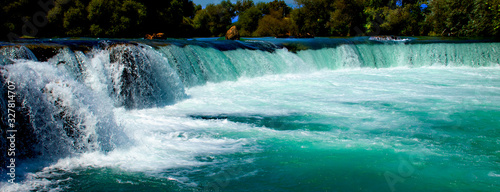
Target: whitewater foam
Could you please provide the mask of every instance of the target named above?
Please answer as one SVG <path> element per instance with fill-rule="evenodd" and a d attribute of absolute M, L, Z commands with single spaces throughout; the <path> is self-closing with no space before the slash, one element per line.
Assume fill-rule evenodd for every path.
<path fill-rule="evenodd" d="M 85 52 L 64 48 L 46 62 L 37 62 L 27 47 L 3 48 L 2 56 L 15 63 L 4 62 L 1 71 L 4 78 L 18 83 L 18 92 L 22 97 L 21 103 L 27 108 L 35 131 L 33 137 L 42 140 L 38 145 L 47 149 L 40 157 L 52 159 L 43 167 L 25 162 L 29 170 L 21 184 L 3 185 L 1 191 L 33 190 L 64 191 L 69 183 L 79 183 L 72 178 L 83 170 L 112 169 L 122 172 L 136 172 L 193 186 L 203 186 L 203 176 L 211 177 L 240 165 L 246 170 L 229 175 L 236 181 L 268 173 L 262 169 L 275 161 L 303 164 L 308 162 L 288 162 L 286 155 L 305 154 L 304 160 L 325 151 L 343 154 L 358 152 L 374 155 L 379 170 L 392 168 L 385 161 L 394 162 L 393 156 L 418 151 L 428 162 L 420 162 L 414 166 L 425 167 L 433 163 L 432 158 L 460 159 L 453 164 L 461 166 L 478 159 L 487 162 L 493 158 L 489 148 L 481 148 L 479 143 L 494 143 L 494 138 L 469 136 L 466 143 L 452 145 L 455 139 L 485 131 L 475 125 L 481 125 L 483 118 L 494 124 L 496 120 L 473 116 L 477 113 L 495 114 L 497 109 L 499 72 L 498 43 L 480 44 L 399 44 L 392 45 L 346 44 L 320 49 L 300 50 L 296 54 L 275 46 L 269 51 L 258 49 L 218 49 L 214 46 L 183 45 L 168 45 L 153 47 L 144 44 L 130 43 L 108 45 Z M 132 184 L 136 181 L 117 178 L 114 183 Z M 278 154 L 275 160 L 265 154 Z M 488 170 L 495 166 L 485 165 Z M 423 176 L 432 175 L 424 171 Z"/>

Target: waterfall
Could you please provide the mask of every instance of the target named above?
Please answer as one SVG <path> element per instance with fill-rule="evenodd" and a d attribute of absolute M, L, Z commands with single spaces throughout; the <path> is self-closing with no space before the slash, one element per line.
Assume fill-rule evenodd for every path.
<path fill-rule="evenodd" d="M 143 45 L 117 45 L 109 48 L 109 62 L 107 67 L 112 83 L 112 96 L 118 106 L 124 106 L 127 108 L 135 108 L 150 107 L 160 105 L 172 104 L 184 97 L 184 88 L 176 72 L 170 67 L 166 58 L 158 52 L 147 46 Z"/>
<path fill-rule="evenodd" d="M 1 99 L 2 117 L 7 109 L 6 81 L 16 82 L 17 125 L 20 130 L 19 146 L 22 150 L 21 158 L 30 158 L 40 156 L 49 158 L 90 151 L 109 151 L 128 139 L 122 134 L 120 124 L 114 121 L 113 108 L 139 109 L 164 106 L 173 104 L 186 98 L 185 89 L 211 82 L 233 81 L 241 77 L 255 77 L 272 74 L 295 73 L 306 73 L 326 69 L 407 67 L 438 66 L 465 66 L 469 67 L 498 66 L 500 62 L 500 43 L 422 43 L 406 44 L 400 43 L 384 44 L 362 43 L 339 43 L 334 45 L 289 51 L 282 44 L 262 41 L 216 41 L 210 42 L 179 40 L 160 42 L 136 41 L 93 41 L 84 43 L 60 41 L 50 58 L 39 60 L 31 50 L 24 45 L 4 46 L 0 48 L 0 68 L 3 98 Z M 5 145 L 5 131 L 0 144 Z M 47 46 L 43 42 L 32 46 Z M 1 126 L 7 126 L 4 120 Z"/>

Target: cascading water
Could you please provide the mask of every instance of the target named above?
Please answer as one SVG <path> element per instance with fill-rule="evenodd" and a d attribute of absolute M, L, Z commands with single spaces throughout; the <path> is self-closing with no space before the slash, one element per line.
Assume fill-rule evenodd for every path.
<path fill-rule="evenodd" d="M 150 107 L 158 105 L 172 104 L 184 97 L 183 86 L 176 72 L 170 68 L 165 57 L 147 46 L 141 45 L 136 46 L 130 45 L 117 45 L 109 48 L 110 62 L 108 71 L 112 82 L 112 94 L 118 106 L 124 106 L 127 108 L 137 108 Z"/>
<path fill-rule="evenodd" d="M 8 58 L 9 59 L 22 59 L 38 61 L 35 55 L 27 48 L 24 46 L 5 46 L 0 49 L 0 54 L 4 57 Z"/>
<path fill-rule="evenodd" d="M 32 145 L 32 149 L 26 148 L 28 152 L 19 156 L 23 158 L 41 155 L 47 158 L 55 158 L 78 152 L 83 152 L 97 150 L 110 151 L 123 136 L 120 132 L 120 128 L 115 121 L 111 110 L 113 106 L 129 108 L 139 108 L 170 104 L 185 97 L 182 84 L 177 75 L 170 67 L 167 60 L 151 48 L 145 45 L 120 44 L 107 47 L 103 50 L 95 50 L 86 54 L 80 51 L 73 52 L 68 46 L 58 50 L 53 57 L 44 62 L 39 62 L 32 52 L 24 46 L 8 47 L 2 48 L 2 56 L 13 63 L 2 65 L 3 82 L 9 81 L 16 83 L 19 109 L 26 113 L 17 115 L 28 121 L 24 127 L 23 133 L 30 133 L 18 139 L 20 141 L 30 141 L 21 145 Z M 5 102 L 2 110 L 7 111 Z"/>
<path fill-rule="evenodd" d="M 192 45 L 188 45 L 184 47 L 172 46 L 160 47 L 159 50 L 165 54 L 173 68 L 177 70 L 184 83 L 188 86 L 201 85 L 207 82 L 218 82 L 230 80 L 235 80 L 240 77 L 244 76 L 249 77 L 255 77 L 270 74 L 277 74 L 298 72 L 311 70 L 311 66 L 309 66 L 303 62 L 294 54 L 282 49 L 278 49 L 272 52 L 257 50 L 238 49 L 234 50 L 223 51 L 210 47 L 206 48 Z"/>
<path fill-rule="evenodd" d="M 72 153 L 96 150 L 112 150 L 114 143 L 114 135 L 120 135 L 119 130 L 114 121 L 111 110 L 111 105 L 104 99 L 98 97 L 91 92 L 93 91 L 76 81 L 73 75 L 67 72 L 65 68 L 59 68 L 57 63 L 41 62 L 37 62 L 25 60 L 18 60 L 15 64 L 2 67 L 2 74 L 6 81 L 15 82 L 16 86 L 17 101 L 20 111 L 25 111 L 25 114 L 19 114 L 17 118 L 24 118 L 28 120 L 29 127 L 20 126 L 26 129 L 21 131 L 26 134 L 24 139 L 23 137 L 17 138 L 20 143 L 27 141 L 31 137 L 37 139 L 36 143 L 27 143 L 24 145 L 30 145 L 33 151 L 31 155 L 38 153 L 48 158 L 64 156 Z"/>
<path fill-rule="evenodd" d="M 493 149 L 481 149 L 484 156 L 476 157 L 471 150 L 484 144 L 489 146 L 495 141 L 473 125 L 477 122 L 486 122 L 483 130 L 497 136 L 496 120 L 487 116 L 460 120 L 451 130 L 447 126 L 471 111 L 499 114 L 500 108 L 495 102 L 498 97 L 500 42 L 452 42 L 376 43 L 367 41 L 318 39 L 311 40 L 289 40 L 257 39 L 245 41 L 172 40 L 162 41 L 130 40 L 71 40 L 27 42 L 0 47 L 0 68 L 3 98 L 0 103 L 3 118 L 2 127 L 7 127 L 7 81 L 16 83 L 16 116 L 18 161 L 25 162 L 28 172 L 17 176 L 25 185 L 6 185 L 5 190 L 37 190 L 66 188 L 71 191 L 100 189 L 79 185 L 78 180 L 93 183 L 96 178 L 86 179 L 83 175 L 104 174 L 117 180 L 103 180 L 103 185 L 131 185 L 130 189 L 143 190 L 137 183 L 144 181 L 146 188 L 157 186 L 154 182 L 169 183 L 165 188 L 182 191 L 226 190 L 233 191 L 245 188 L 252 191 L 267 190 L 307 190 L 301 186 L 295 189 L 281 186 L 280 181 L 291 187 L 295 181 L 301 181 L 299 172 L 304 173 L 304 182 L 316 186 L 308 190 L 351 190 L 356 183 L 342 184 L 359 175 L 374 181 L 382 178 L 383 184 L 368 182 L 364 187 L 374 190 L 386 189 L 383 167 L 391 173 L 399 170 L 377 159 L 391 160 L 400 154 L 407 155 L 407 151 L 416 150 L 428 157 L 429 170 L 424 163 L 413 166 L 425 168 L 416 177 L 423 183 L 434 169 L 439 169 L 437 153 L 444 149 L 452 158 L 454 152 L 453 147 L 436 140 L 436 136 L 452 143 L 463 139 L 464 135 L 476 135 L 480 140 L 470 139 L 470 146 L 458 147 L 465 154 L 463 159 L 478 158 L 490 163 L 482 164 L 482 172 L 496 167 L 494 156 L 499 154 Z M 367 168 L 350 172 L 343 180 L 323 171 L 345 170 L 341 165 Z M 364 155 L 370 156 L 377 167 L 366 167 L 368 160 L 360 160 L 362 164 L 351 163 Z M 335 188 L 312 173 L 316 170 L 341 187 Z M 470 105 L 464 112 L 454 106 L 464 100 Z M 76 176 L 70 171 L 57 176 L 51 175 L 53 170 L 75 170 Z M 42 171 L 38 164 L 32 162 L 42 161 L 51 164 Z M 277 175 L 291 175 L 290 182 L 280 180 Z M 7 146 L 5 130 L 0 141 L 1 146 Z M 488 178 L 483 178 L 493 189 L 499 187 Z M 330 161 L 338 163 L 338 167 L 322 167 Z M 261 183 L 263 188 L 255 188 L 244 183 Z M 413 190 L 415 185 L 402 185 L 403 190 Z M 451 189 L 447 185 L 437 185 L 439 189 Z M 88 168 L 88 172 L 79 173 L 81 167 Z M 2 163 L 9 158 L 2 152 Z M 125 171 L 114 174 L 114 168 Z M 463 165 L 461 159 L 453 165 Z M 475 86 L 481 86 L 483 90 L 475 90 Z M 360 155 L 349 156 L 351 148 L 353 153 Z M 47 177 L 50 182 L 40 182 Z M 461 182 L 470 180 L 461 177 Z M 233 182 L 234 186 L 223 182 Z M 499 174 L 493 171 L 489 175 Z M 205 177 L 216 181 L 207 181 Z"/>

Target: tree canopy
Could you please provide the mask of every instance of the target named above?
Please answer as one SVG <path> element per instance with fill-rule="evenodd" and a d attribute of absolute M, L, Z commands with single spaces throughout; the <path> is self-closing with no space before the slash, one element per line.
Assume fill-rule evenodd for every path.
<path fill-rule="evenodd" d="M 158 1 L 138 0 L 42 0 L 36 3 L 26 0 L 1 0 L 0 23 L 0 39 L 6 39 L 19 36 L 48 37 L 143 37 L 147 34 L 162 33 L 169 37 L 221 37 L 233 25 L 237 26 L 242 36 L 298 36 L 306 34 L 317 36 L 352 36 L 367 35 L 442 36 L 475 37 L 500 37 L 500 0 L 295 0 L 294 9 L 282 0 L 255 3 L 251 0 L 237 0 L 234 4 L 229 0 L 223 0 L 218 4 L 210 4 L 203 8 L 189 0 L 164 0 Z"/>

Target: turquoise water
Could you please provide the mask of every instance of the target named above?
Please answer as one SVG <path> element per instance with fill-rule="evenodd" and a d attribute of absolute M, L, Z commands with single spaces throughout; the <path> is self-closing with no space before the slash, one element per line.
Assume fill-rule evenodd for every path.
<path fill-rule="evenodd" d="M 481 44 L 480 48 L 492 53 L 486 54 L 452 57 L 453 53 L 465 53 L 480 49 L 466 44 L 436 45 L 406 45 L 402 44 L 368 48 L 368 45 L 302 51 L 295 54 L 279 49 L 273 53 L 257 51 L 234 50 L 225 52 L 192 46 L 158 48 L 158 52 L 164 54 L 176 75 L 168 75 L 184 86 L 174 104 L 132 108 L 117 105 L 128 101 L 100 95 L 115 105 L 101 104 L 110 109 L 111 121 L 128 137 L 127 141 L 108 151 L 94 150 L 75 152 L 52 161 L 27 160 L 21 164 L 23 176 L 17 184 L 2 183 L 2 190 L 11 191 L 25 190 L 48 191 L 500 191 L 500 72 L 496 44 Z M 96 67 L 82 80 L 74 81 L 58 69 L 49 70 L 50 62 L 19 61 L 14 65 L 6 67 L 10 72 L 46 67 L 43 74 L 51 74 L 44 79 L 66 81 L 69 87 L 84 82 L 81 89 L 107 92 L 107 77 L 100 76 Z M 407 53 L 413 51 L 413 55 L 392 55 L 370 56 L 362 55 L 376 50 L 384 52 L 395 50 Z M 209 58 L 216 61 L 199 68 L 174 64 L 201 63 Z M 102 52 L 88 58 L 94 66 L 103 63 Z M 81 109 L 85 102 L 76 103 L 75 99 L 59 96 L 64 101 Z M 90 119 L 105 121 L 104 117 L 86 115 L 86 126 L 91 128 Z M 446 54 L 431 56 L 434 51 L 420 51 L 427 49 L 445 50 Z M 206 69 L 203 73 L 189 72 L 190 78 L 179 71 Z M 196 58 L 184 49 L 190 49 L 194 52 L 209 53 Z M 103 113 L 99 107 L 90 107 L 85 111 L 78 111 L 80 117 L 96 108 Z M 11 74 L 10 78 L 23 82 L 22 77 Z M 266 70 L 251 68 L 253 62 Z M 56 90 L 68 91 L 56 86 L 51 93 L 55 95 Z M 72 97 L 88 98 L 84 93 Z M 148 104 L 135 101 L 137 105 Z"/>

